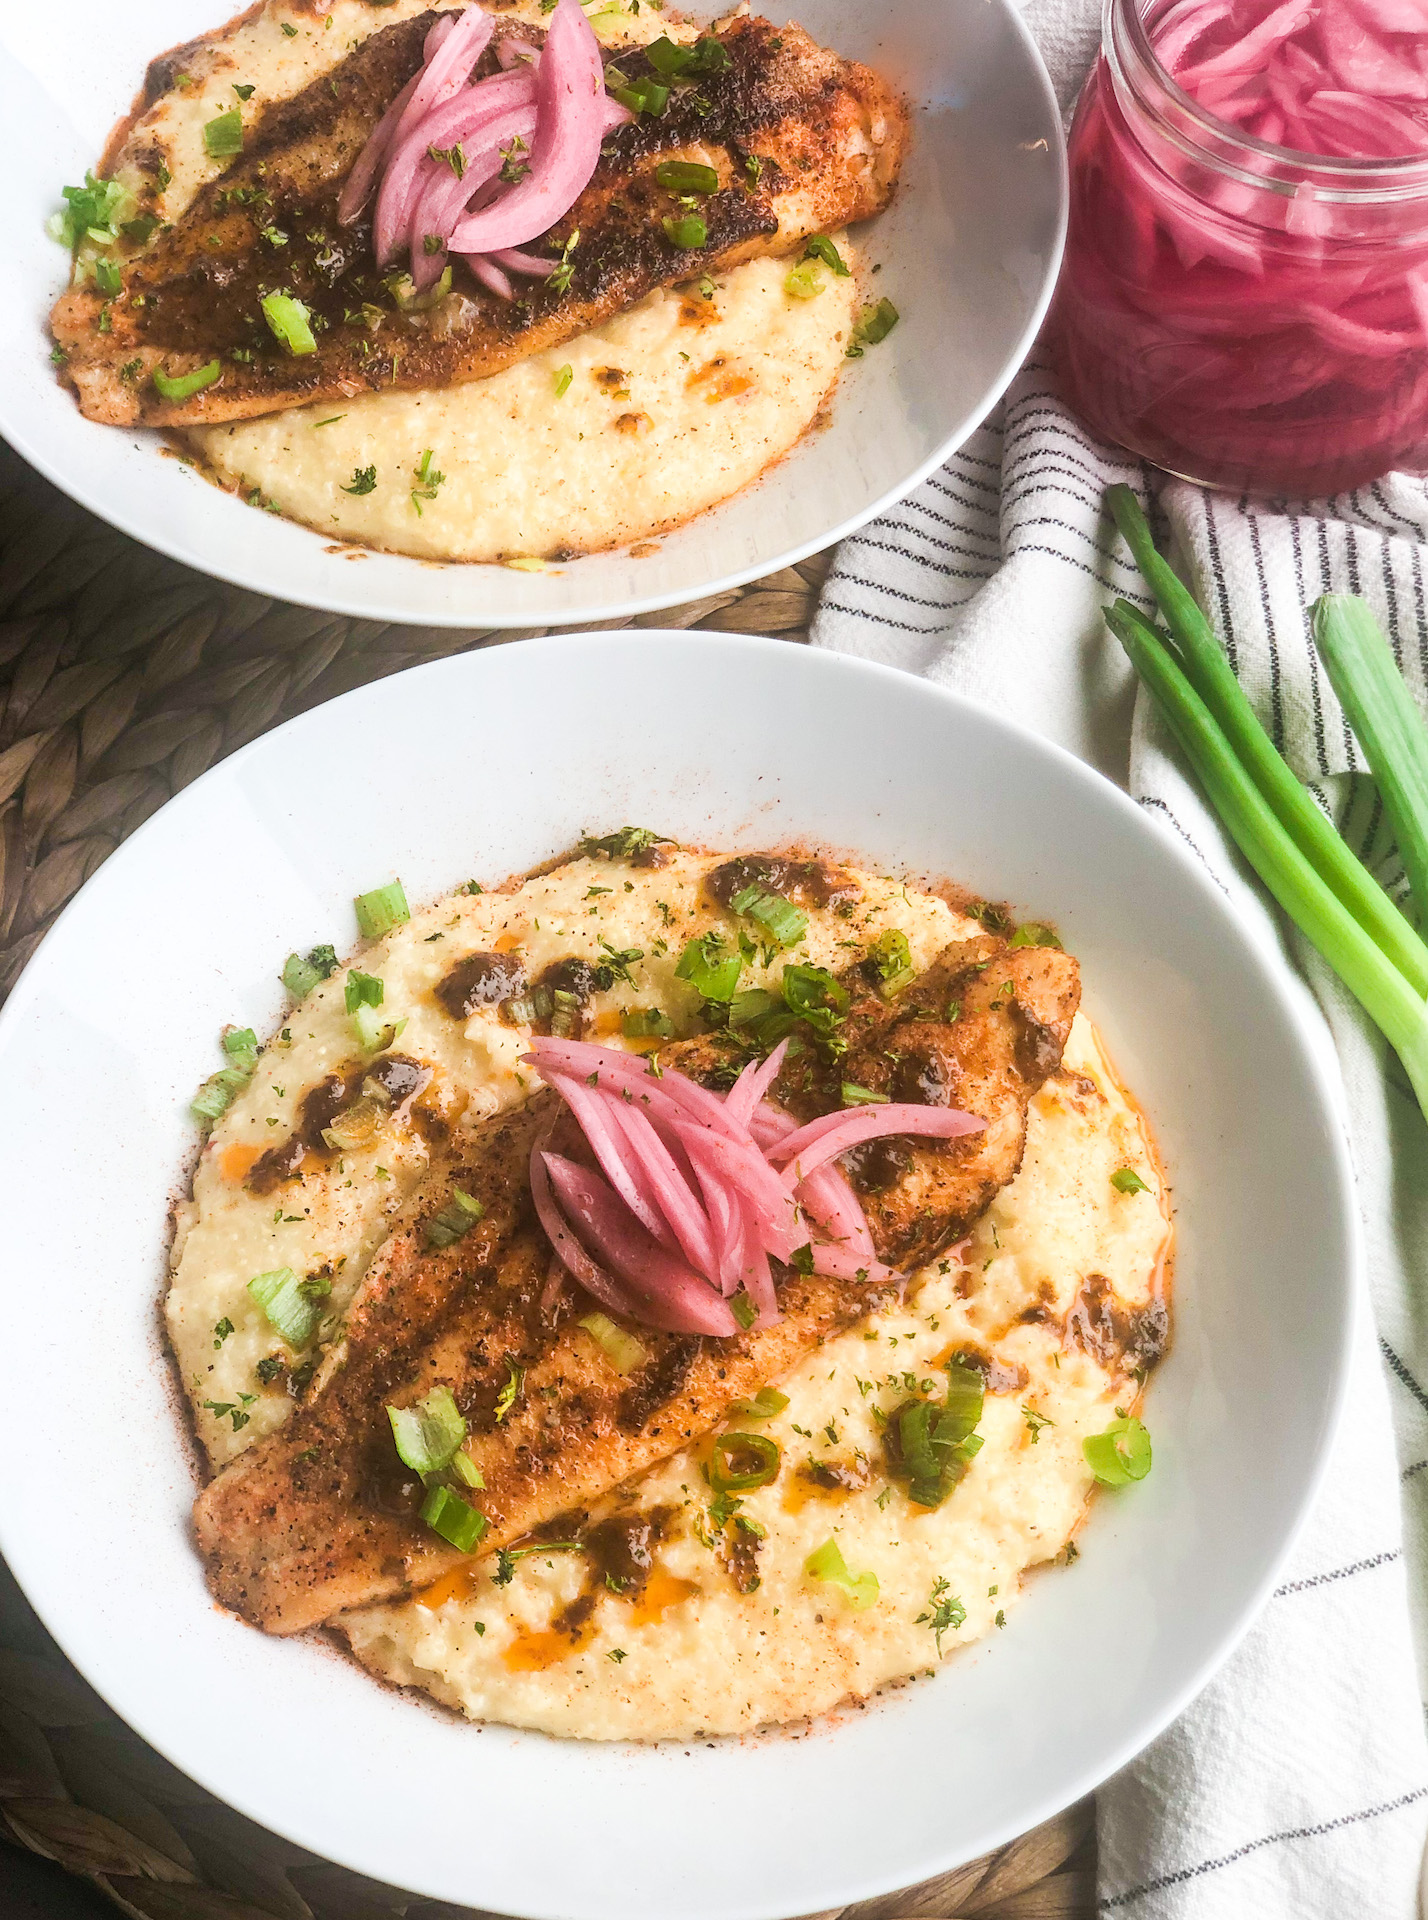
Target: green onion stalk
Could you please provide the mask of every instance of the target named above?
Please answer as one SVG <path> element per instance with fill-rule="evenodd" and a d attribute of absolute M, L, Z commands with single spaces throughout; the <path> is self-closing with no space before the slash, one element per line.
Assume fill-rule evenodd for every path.
<path fill-rule="evenodd" d="M 1181 650 L 1174 664 L 1218 722 L 1232 756 L 1237 757 L 1288 835 L 1353 917 L 1420 994 L 1428 995 L 1428 947 L 1335 831 L 1275 747 L 1241 687 L 1199 605 L 1155 547 L 1145 518 L 1129 487 L 1111 487 L 1107 502 Z"/>
<path fill-rule="evenodd" d="M 1420 927 L 1428 929 L 1428 734 L 1392 653 L 1370 609 L 1354 595 L 1325 594 L 1312 609 L 1312 632 L 1338 697 L 1367 756 L 1403 860 Z"/>
<path fill-rule="evenodd" d="M 1109 503 L 1181 649 L 1124 600 L 1106 610 L 1106 620 L 1169 724 L 1224 825 L 1278 903 L 1349 988 L 1398 1053 L 1422 1110 L 1428 1117 L 1428 948 L 1319 811 L 1277 751 L 1246 700 L 1200 609 L 1154 547 L 1147 524 L 1129 488 L 1112 488 Z M 1411 809 L 1428 790 L 1428 736 L 1421 760 L 1409 765 L 1401 743 L 1407 730 L 1402 704 L 1386 687 L 1378 661 L 1369 708 L 1379 723 L 1369 754 L 1397 770 L 1396 805 Z M 1418 825 L 1428 831 L 1427 804 L 1417 812 Z M 1341 608 L 1315 619 L 1338 618 L 1343 642 Z M 1408 703 L 1419 734 L 1423 724 Z"/>

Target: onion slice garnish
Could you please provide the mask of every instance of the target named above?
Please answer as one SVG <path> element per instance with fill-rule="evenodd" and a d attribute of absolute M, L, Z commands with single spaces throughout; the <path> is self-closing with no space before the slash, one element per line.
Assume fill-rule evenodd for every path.
<path fill-rule="evenodd" d="M 359 155 L 338 197 L 338 222 L 353 225 L 376 190 L 372 246 L 380 268 L 399 263 L 405 251 L 417 293 L 440 280 L 449 247 L 468 259 L 474 278 L 507 301 L 515 298 L 509 275 L 548 278 L 558 262 L 519 249 L 543 235 L 571 209 L 594 173 L 605 133 L 633 116 L 606 93 L 602 51 L 577 0 L 557 0 L 542 48 L 508 34 L 495 47 L 500 71 L 476 81 L 471 78 L 495 31 L 492 16 L 475 3 L 443 16 L 425 37 L 423 65 L 385 110 Z"/>
<path fill-rule="evenodd" d="M 893 1103 L 826 1115 L 778 1141 L 769 1151 L 771 1161 L 788 1169 L 784 1177 L 792 1188 L 809 1174 L 855 1145 L 891 1134 L 917 1134 L 951 1139 L 985 1128 L 984 1120 L 956 1109 Z"/>
<path fill-rule="evenodd" d="M 861 1204 L 834 1161 L 850 1147 L 894 1133 L 957 1139 L 984 1127 L 982 1119 L 956 1110 L 894 1103 L 838 1111 L 802 1126 L 768 1100 L 788 1047 L 784 1042 L 766 1061 L 748 1066 L 723 1098 L 671 1067 L 656 1071 L 636 1055 L 579 1041 L 537 1037 L 524 1057 L 558 1094 L 599 1170 L 548 1148 L 549 1133 L 532 1152 L 531 1179 L 537 1213 L 561 1265 L 603 1305 L 650 1326 L 689 1332 L 733 1334 L 745 1323 L 767 1328 L 780 1317 L 770 1258 L 797 1265 L 822 1277 L 862 1285 L 901 1279 L 879 1259 Z M 747 1305 L 736 1319 L 739 1294 Z"/>
<path fill-rule="evenodd" d="M 729 1336 L 738 1329 L 728 1304 L 682 1261 L 666 1252 L 621 1206 L 617 1194 L 600 1176 L 560 1155 L 546 1152 L 543 1157 L 552 1187 L 565 1215 L 640 1300 L 637 1317 L 667 1330 Z"/>
<path fill-rule="evenodd" d="M 605 127 L 604 67 L 600 46 L 577 0 L 559 0 L 550 20 L 541 61 L 535 75 L 539 122 L 528 173 L 509 193 L 459 226 L 453 236 L 454 251 L 481 252 L 519 246 L 546 231 L 571 208 L 595 171 Z"/>

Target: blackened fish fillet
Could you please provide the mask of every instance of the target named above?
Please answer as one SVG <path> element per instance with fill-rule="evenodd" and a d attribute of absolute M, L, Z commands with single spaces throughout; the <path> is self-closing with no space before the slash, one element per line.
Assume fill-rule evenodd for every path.
<path fill-rule="evenodd" d="M 372 254 L 370 226 L 339 227 L 335 209 L 341 186 L 378 118 L 421 62 L 423 39 L 438 15 L 430 13 L 376 32 L 327 76 L 267 112 L 249 133 L 244 154 L 126 266 L 123 292 L 109 300 L 91 286 L 66 291 L 52 310 L 52 328 L 83 413 L 104 423 L 195 427 L 378 390 L 439 388 L 486 376 L 598 325 L 653 290 L 765 254 L 790 252 L 811 235 L 871 216 L 887 204 L 908 134 L 904 108 L 874 72 L 817 46 L 801 29 L 745 15 L 717 29 L 729 64 L 674 92 L 662 117 L 644 116 L 608 135 L 597 171 L 572 211 L 545 237 L 552 259 L 578 230 L 568 287 L 527 281 L 515 305 L 482 290 L 457 266 L 460 287 L 429 313 L 402 312 Z M 720 188 L 701 203 L 708 244 L 681 250 L 664 234 L 663 219 L 680 208 L 654 171 L 672 157 L 714 166 Z M 317 351 L 294 356 L 277 342 L 264 319 L 260 300 L 274 291 L 296 295 L 311 313 Z M 216 360 L 223 366 L 219 381 L 184 401 L 164 400 L 152 381 L 156 366 L 175 378 Z M 617 62 L 628 79 L 645 73 L 644 52 L 620 49 Z"/>

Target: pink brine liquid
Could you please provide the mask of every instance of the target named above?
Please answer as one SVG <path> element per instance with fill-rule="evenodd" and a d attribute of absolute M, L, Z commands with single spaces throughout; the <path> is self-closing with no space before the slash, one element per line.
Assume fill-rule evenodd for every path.
<path fill-rule="evenodd" d="M 1111 44 L 1088 80 L 1071 130 L 1071 222 L 1052 335 L 1060 382 L 1069 402 L 1093 430 L 1165 468 L 1215 485 L 1309 495 L 1339 492 L 1395 467 L 1428 470 L 1428 0 L 1154 0 L 1136 28 L 1132 0 L 1112 0 Z"/>

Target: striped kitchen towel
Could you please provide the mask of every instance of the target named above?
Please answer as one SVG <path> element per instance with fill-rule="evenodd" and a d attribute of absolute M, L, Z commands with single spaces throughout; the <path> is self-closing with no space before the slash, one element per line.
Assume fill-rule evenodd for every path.
<path fill-rule="evenodd" d="M 1114 480 L 1134 485 L 1216 625 L 1237 674 L 1290 763 L 1387 885 L 1403 882 L 1371 780 L 1306 633 L 1305 605 L 1327 588 L 1364 593 L 1391 634 L 1410 686 L 1428 712 L 1428 487 L 1400 475 L 1327 503 L 1251 502 L 1169 481 L 1092 440 L 1058 403 L 1042 362 L 1032 360 L 987 425 L 906 501 L 840 546 L 813 630 L 813 643 L 899 666 L 976 697 L 1050 736 L 1129 789 L 1155 822 L 1196 850 L 1250 928 L 1306 974 L 1338 1050 L 1373 1292 L 1360 1314 L 1348 1410 L 1317 1505 L 1270 1603 L 1235 1653 L 1181 1720 L 1098 1793 L 1101 1911 L 1131 1920 L 1403 1920 L 1415 1914 L 1428 1813 L 1428 1759 L 1410 1616 L 1428 1647 L 1428 1129 L 1376 1032 L 1315 955 L 1277 919 L 1220 830 L 1100 616 L 1116 594 L 1146 602 L 1142 582 L 1100 503 Z"/>

